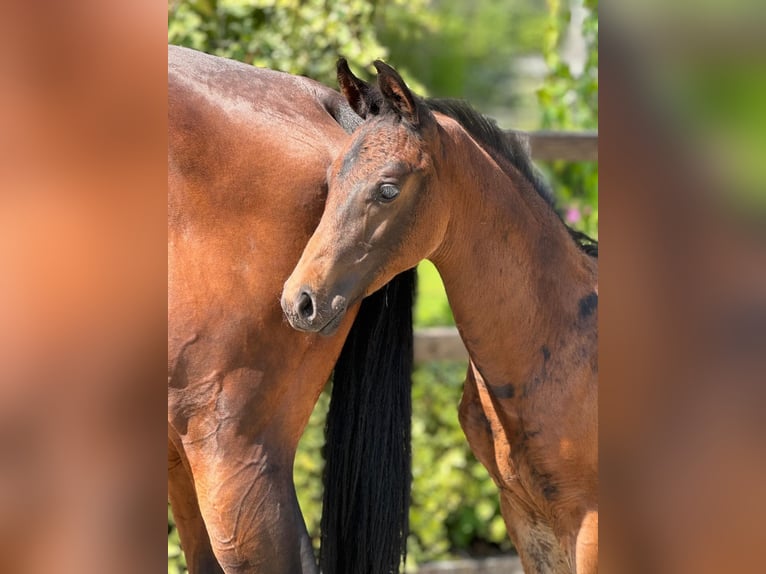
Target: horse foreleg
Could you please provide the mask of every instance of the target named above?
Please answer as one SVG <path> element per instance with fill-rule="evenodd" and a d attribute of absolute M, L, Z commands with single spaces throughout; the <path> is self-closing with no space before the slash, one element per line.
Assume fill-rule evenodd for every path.
<path fill-rule="evenodd" d="M 168 445 L 168 493 L 176 525 L 185 555 L 188 569 L 191 574 L 222 574 L 223 572 L 214 555 L 206 527 L 202 518 L 191 477 L 180 454 L 169 438 Z"/>
<path fill-rule="evenodd" d="M 576 540 L 576 560 L 577 574 L 594 574 L 598 572 L 598 511 L 589 511 L 585 515 L 582 521 Z"/>
<path fill-rule="evenodd" d="M 260 371 L 243 368 L 225 372 L 215 369 L 209 377 L 169 387 L 168 403 L 170 427 L 177 435 L 191 474 L 199 507 L 214 555 L 225 574 L 317 574 L 318 571 L 296 496 L 293 480 L 293 465 L 296 447 L 314 400 L 314 395 L 303 393 L 303 403 L 288 392 L 299 393 L 302 389 L 275 376 L 265 379 Z"/>
<path fill-rule="evenodd" d="M 317 568 L 292 482 L 292 453 L 284 453 L 278 448 L 260 444 L 243 444 L 234 437 L 220 436 L 210 444 L 214 448 L 186 449 L 194 476 L 200 508 L 209 532 L 211 544 L 216 557 L 227 574 L 317 574 Z"/>

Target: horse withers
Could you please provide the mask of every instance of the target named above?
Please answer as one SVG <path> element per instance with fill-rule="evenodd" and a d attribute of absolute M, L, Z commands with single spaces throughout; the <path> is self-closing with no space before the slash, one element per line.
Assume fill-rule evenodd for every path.
<path fill-rule="evenodd" d="M 356 78 L 341 60 L 338 73 L 342 92 L 353 109 L 367 118 L 348 141 L 330 169 L 328 200 L 321 220 L 283 290 L 282 304 L 294 328 L 311 333 L 343 321 L 344 311 L 400 273 L 428 257 L 441 274 L 459 331 L 471 358 L 459 412 L 461 424 L 472 449 L 499 487 L 502 515 L 527 573 L 596 573 L 598 565 L 597 332 L 597 244 L 566 226 L 552 207 L 551 195 L 532 167 L 523 142 L 508 134 L 461 102 L 418 99 L 394 69 L 377 61 L 377 87 Z"/>
<path fill-rule="evenodd" d="M 325 503 L 322 520 L 322 571 L 326 574 L 390 573 L 399 567 L 406 537 L 409 484 L 409 434 L 409 372 L 411 368 L 411 326 L 412 272 L 406 273 L 368 299 L 347 305 L 330 334 L 300 333 L 288 326 L 279 303 L 282 285 L 297 262 L 325 207 L 327 169 L 361 120 L 338 93 L 308 79 L 257 68 L 178 47 L 168 47 L 168 405 L 169 498 L 191 573 L 317 574 L 318 568 L 295 493 L 292 475 L 295 449 L 318 397 L 335 367 L 328 433 Z"/>

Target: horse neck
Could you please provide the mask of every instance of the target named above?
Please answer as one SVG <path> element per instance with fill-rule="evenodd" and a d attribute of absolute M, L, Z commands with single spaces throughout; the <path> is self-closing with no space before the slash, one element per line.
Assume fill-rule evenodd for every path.
<path fill-rule="evenodd" d="M 457 325 L 472 361 L 487 382 L 503 384 L 529 380 L 539 368 L 544 356 L 570 343 L 572 326 L 582 324 L 580 318 L 583 301 L 592 301 L 597 279 L 595 262 L 579 249 L 558 217 L 529 181 L 510 165 L 503 168 L 458 127 L 447 132 L 439 185 L 447 194 L 451 203 L 450 219 L 442 244 L 430 258 L 440 272 Z"/>

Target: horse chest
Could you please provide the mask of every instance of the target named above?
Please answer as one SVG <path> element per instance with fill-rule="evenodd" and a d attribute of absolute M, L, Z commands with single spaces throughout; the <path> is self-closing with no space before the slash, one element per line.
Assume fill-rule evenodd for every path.
<path fill-rule="evenodd" d="M 531 509 L 540 507 L 537 501 L 543 491 L 552 487 L 545 485 L 541 488 L 534 480 L 541 475 L 530 462 L 538 456 L 537 449 L 539 439 L 531 433 L 524 433 L 522 422 L 511 407 L 504 408 L 506 401 L 499 401 L 490 395 L 483 377 L 475 366 L 471 365 L 465 384 L 459 415 L 464 432 L 473 451 L 477 457 L 488 470 L 498 486 L 508 493 L 522 505 Z"/>

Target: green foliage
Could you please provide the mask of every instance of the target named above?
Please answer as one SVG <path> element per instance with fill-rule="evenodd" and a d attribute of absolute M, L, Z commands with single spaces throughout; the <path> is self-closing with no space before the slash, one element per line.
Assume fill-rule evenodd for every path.
<path fill-rule="evenodd" d="M 319 548 L 319 539 L 323 489 L 322 484 L 322 473 L 324 465 L 324 461 L 321 454 L 324 443 L 324 427 L 330 400 L 331 389 L 329 384 L 320 397 L 302 437 L 296 454 L 294 470 L 294 480 L 299 503 L 310 535 L 315 549 Z"/>
<path fill-rule="evenodd" d="M 498 491 L 484 467 L 476 460 L 468 445 L 458 420 L 457 410 L 467 367 L 464 363 L 444 362 L 418 366 L 413 376 L 413 490 L 410 516 L 412 532 L 408 544 L 411 561 L 417 563 L 429 560 L 448 558 L 457 552 L 466 553 L 475 541 L 480 540 L 506 550 L 511 548 L 500 512 Z"/>
<path fill-rule="evenodd" d="M 418 265 L 417 300 L 414 311 L 414 322 L 419 327 L 423 327 L 447 325 L 454 325 L 454 320 L 439 273 L 431 262 L 424 260 Z"/>
<path fill-rule="evenodd" d="M 329 84 L 335 84 L 335 61 L 340 53 L 357 65 L 368 65 L 373 59 L 386 56 L 386 51 L 377 40 L 371 23 L 376 3 L 363 0 L 353 0 L 349 2 L 327 2 L 323 0 L 179 0 L 169 4 L 168 33 L 170 43 L 182 45 L 253 64 L 311 77 Z"/>
<path fill-rule="evenodd" d="M 374 22 L 378 2 L 363 0 L 348 0 L 344 2 L 328 2 L 324 0 L 170 0 L 168 16 L 168 42 L 257 65 L 308 76 L 335 87 L 335 63 L 339 55 L 343 55 L 357 68 L 367 67 L 375 58 L 387 59 L 388 51 L 377 38 Z M 393 3 L 399 11 L 407 13 L 419 10 L 426 0 L 398 1 Z"/>
<path fill-rule="evenodd" d="M 181 549 L 180 542 L 170 506 L 168 504 L 168 527 L 169 531 L 168 536 L 168 574 L 183 574 L 187 571 L 185 557 Z"/>
<path fill-rule="evenodd" d="M 598 126 L 598 0 L 585 0 L 584 5 L 586 12 L 582 25 L 582 32 L 586 46 L 586 56 L 582 73 L 573 74 L 570 65 L 561 58 L 561 46 L 564 33 L 570 24 L 571 10 L 562 4 L 561 0 L 548 0 L 550 12 L 543 50 L 548 72 L 545 82 L 537 93 L 542 113 L 541 124 L 544 129 L 561 130 L 596 130 Z M 598 162 L 568 162 L 556 161 L 545 167 L 559 202 L 563 202 L 567 222 L 593 236 L 598 236 Z"/>
<path fill-rule="evenodd" d="M 469 100 L 479 109 L 500 118 L 516 115 L 511 112 L 521 104 L 518 87 L 521 79 L 513 63 L 517 56 L 538 51 L 547 16 L 544 0 L 443 0 L 427 2 L 427 12 L 402 11 L 392 7 L 379 11 L 376 22 L 381 40 L 389 49 L 391 63 L 408 71 L 426 87 L 421 93 Z"/>

